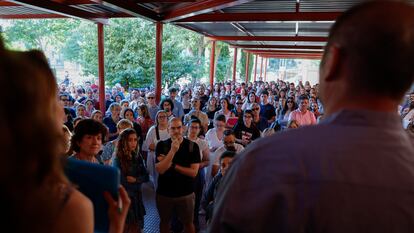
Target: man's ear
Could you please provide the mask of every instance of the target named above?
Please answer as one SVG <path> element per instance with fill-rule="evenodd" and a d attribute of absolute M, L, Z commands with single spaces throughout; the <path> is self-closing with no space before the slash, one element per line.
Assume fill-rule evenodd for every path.
<path fill-rule="evenodd" d="M 327 82 L 335 80 L 339 77 L 338 73 L 340 66 L 340 58 L 341 60 L 340 53 L 340 49 L 337 45 L 333 45 L 328 48 L 328 50 L 325 54 L 323 67 L 322 65 L 321 67 L 320 74 L 320 78 Z"/>

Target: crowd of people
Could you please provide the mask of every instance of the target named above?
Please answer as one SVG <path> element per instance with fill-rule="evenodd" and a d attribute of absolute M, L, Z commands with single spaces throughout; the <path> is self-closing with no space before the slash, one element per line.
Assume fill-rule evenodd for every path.
<path fill-rule="evenodd" d="M 192 228 L 190 232 L 200 230 L 199 213 L 204 213 L 207 223 L 211 218 L 216 191 L 221 179 L 233 158 L 255 140 L 283 131 L 316 124 L 324 119 L 324 108 L 319 97 L 319 84 L 312 85 L 308 82 L 289 83 L 281 80 L 276 81 L 243 83 L 233 82 L 215 83 L 213 91 L 203 84 L 175 86 L 166 89 L 159 104 L 155 103 L 155 93 L 150 89 L 140 90 L 132 89 L 128 91 L 117 84 L 112 89 L 107 88 L 106 99 L 106 107 L 104 111 L 96 110 L 99 108 L 97 86 L 91 86 L 88 82 L 78 88 L 72 94 L 65 85 L 60 84 L 60 99 L 65 109 L 65 125 L 70 132 L 73 128 L 72 147 L 67 151 L 68 156 L 83 159 L 77 145 L 81 144 L 80 127 L 85 131 L 94 129 L 93 124 L 102 123 L 100 128 L 105 126 L 106 134 L 100 129 L 101 134 L 96 134 L 97 130 L 85 134 L 99 136 L 95 141 L 98 145 L 89 157 L 89 161 L 118 167 L 122 170 L 132 170 L 135 176 L 126 175 L 122 180 L 125 188 L 134 190 L 131 194 L 133 218 L 128 218 L 127 227 L 135 232 L 144 226 L 143 217 L 145 212 L 139 185 L 149 180 L 157 193 L 156 199 L 161 221 L 160 232 L 169 232 L 171 219 L 175 219 L 171 213 L 164 211 L 176 203 L 177 198 L 182 201 L 184 206 L 193 200 L 194 206 L 189 217 L 189 207 L 183 207 L 187 213 L 177 213 L 185 228 Z M 191 171 L 180 171 L 181 161 L 168 153 L 174 144 L 173 138 L 183 137 L 195 143 L 196 147 L 192 147 L 198 154 L 190 164 L 184 162 L 184 170 L 190 167 Z M 412 130 L 414 111 L 414 92 L 410 92 L 397 110 L 408 131 Z M 120 165 L 119 145 L 132 145 L 125 152 L 133 162 Z M 175 180 L 177 173 L 186 176 L 189 187 L 178 185 L 183 177 Z M 125 130 L 136 132 L 136 139 L 121 136 Z M 172 152 L 190 157 L 188 149 L 182 151 L 177 148 Z M 146 165 L 139 167 L 146 170 L 142 171 L 134 167 L 137 163 Z M 169 171 L 171 164 L 174 164 L 175 174 Z M 139 177 L 148 172 L 148 180 Z M 164 147 L 159 146 L 166 141 L 170 141 Z M 87 121 L 91 125 L 83 127 Z M 133 157 L 128 151 L 134 151 Z M 192 163 L 198 165 L 191 168 Z M 172 224 L 173 231 L 176 224 Z M 138 142 L 132 144 L 131 140 Z M 159 168 L 164 163 L 168 164 Z M 170 159 L 164 160 L 164 156 Z"/>
<path fill-rule="evenodd" d="M 386 3 L 367 3 L 355 8 L 341 17 L 333 27 L 321 67 L 320 84 L 278 81 L 241 83 L 233 82 L 216 83 L 211 90 L 204 84 L 176 85 L 167 89 L 158 105 L 155 101 L 155 93 L 151 90 L 124 89 L 119 83 L 105 92 L 105 109 L 99 109 L 98 86 L 89 82 L 75 88 L 66 81 L 58 86 L 44 57 L 39 51 L 17 52 L 5 50 L 0 42 L 0 84 L 18 95 L 2 95 L 1 106 L 9 111 L 1 114 L 0 128 L 3 133 L 1 148 L 3 153 L 12 156 L 1 156 L 5 165 L 1 177 L 4 191 L 0 194 L 6 201 L 7 221 L 15 227 L 17 232 L 93 232 L 92 204 L 64 177 L 61 158 L 76 159 L 118 168 L 121 176 L 120 200 L 114 200 L 110 195 L 104 194 L 109 206 L 110 233 L 141 232 L 144 227 L 145 204 L 142 197 L 142 183 L 150 182 L 155 191 L 155 198 L 160 219 L 160 232 L 196 232 L 200 230 L 200 213 L 204 216 L 211 232 L 272 232 L 277 230 L 299 232 L 325 229 L 330 232 L 359 232 L 363 229 L 398 229 L 406 231 L 412 226 L 412 173 L 411 169 L 414 111 L 414 92 L 403 93 L 412 85 L 412 66 L 401 61 L 412 62 L 414 34 L 404 34 L 408 39 L 395 40 L 389 57 L 396 57 L 396 71 L 396 80 L 388 87 L 388 73 L 373 70 L 375 57 L 368 56 L 355 63 L 344 55 L 357 57 L 360 40 L 343 40 L 350 32 L 348 22 L 354 22 L 356 16 L 377 19 L 401 33 L 413 28 L 404 17 L 414 10 L 401 3 L 386 1 Z M 366 46 L 378 47 L 384 41 L 376 39 L 389 32 L 381 27 L 373 27 L 379 22 L 368 20 L 358 26 L 373 28 L 373 37 Z M 29 104 L 23 108 L 15 105 L 15 101 Z M 391 212 L 381 216 L 381 206 Z M 341 211 L 331 211 L 333 202 Z M 395 49 L 405 45 L 408 51 Z M 343 69 L 347 65 L 359 71 Z M 371 208 L 378 209 L 375 213 L 368 214 Z M 325 147 L 317 147 L 322 142 Z"/>

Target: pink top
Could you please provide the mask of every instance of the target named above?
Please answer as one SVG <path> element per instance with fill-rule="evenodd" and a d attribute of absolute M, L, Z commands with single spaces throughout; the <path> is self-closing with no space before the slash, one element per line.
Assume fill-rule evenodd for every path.
<path fill-rule="evenodd" d="M 317 124 L 316 123 L 316 119 L 314 114 L 308 110 L 307 109 L 305 113 L 302 113 L 299 109 L 295 109 L 297 110 L 291 112 L 288 119 L 289 121 L 292 120 L 296 120 L 300 126 L 311 125 Z"/>

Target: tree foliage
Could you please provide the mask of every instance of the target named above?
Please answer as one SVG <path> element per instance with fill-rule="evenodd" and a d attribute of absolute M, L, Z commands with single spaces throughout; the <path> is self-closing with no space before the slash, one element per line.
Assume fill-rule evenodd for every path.
<path fill-rule="evenodd" d="M 245 80 L 246 78 L 246 71 L 247 53 L 243 51 L 242 50 L 241 56 L 239 70 L 240 73 L 243 78 L 242 80 Z M 253 54 L 249 53 L 249 66 L 248 68 L 249 80 L 251 80 L 251 78 L 253 66 L 254 61 L 253 60 L 254 57 Z"/>
<path fill-rule="evenodd" d="M 66 19 L 52 20 L 14 20 L 4 30 L 6 41 L 9 46 L 16 49 L 40 49 L 44 51 L 51 50 L 61 55 L 64 60 L 70 61 L 80 64 L 84 75 L 98 76 L 97 28 L 95 24 L 85 21 Z M 155 24 L 138 18 L 131 19 L 111 19 L 109 25 L 104 27 L 105 39 L 105 77 L 108 85 L 119 83 L 127 87 L 141 87 L 153 85 L 155 78 Z M 170 85 L 183 78 L 195 82 L 201 78 L 208 76 L 209 67 L 208 60 L 205 56 L 205 51 L 209 44 L 202 35 L 171 25 L 164 25 L 163 36 L 162 78 L 164 85 Z M 216 76 L 218 80 L 223 80 L 230 75 L 231 60 L 228 45 L 223 43 L 217 43 L 216 56 Z"/>

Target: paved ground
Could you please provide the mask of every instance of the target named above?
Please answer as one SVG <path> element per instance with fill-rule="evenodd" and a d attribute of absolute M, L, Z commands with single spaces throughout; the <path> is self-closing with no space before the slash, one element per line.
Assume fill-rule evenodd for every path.
<path fill-rule="evenodd" d="M 150 183 L 147 183 L 142 186 L 143 190 L 143 196 L 144 204 L 146 209 L 146 213 L 144 227 L 144 233 L 159 233 L 159 218 L 155 202 L 155 193 L 153 188 Z M 200 220 L 201 228 L 200 233 L 205 233 L 206 231 L 206 227 L 204 221 L 204 216 L 200 214 Z"/>

